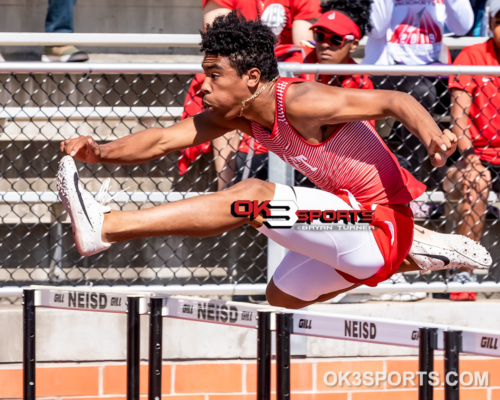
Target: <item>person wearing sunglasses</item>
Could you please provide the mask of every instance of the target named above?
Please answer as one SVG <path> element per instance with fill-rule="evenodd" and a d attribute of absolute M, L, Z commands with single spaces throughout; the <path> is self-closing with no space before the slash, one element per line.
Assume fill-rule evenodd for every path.
<path fill-rule="evenodd" d="M 322 5 L 322 14 L 316 23 L 311 26 L 313 34 L 313 41 L 308 43 L 304 46 L 297 46 L 290 51 L 291 55 L 286 58 L 286 62 L 333 64 L 356 64 L 351 55 L 357 48 L 360 39 L 371 30 L 370 13 L 372 0 L 358 0 L 354 1 L 340 0 L 330 0 Z M 352 88 L 373 89 L 373 85 L 368 75 L 361 76 L 357 75 L 343 76 L 304 74 L 299 77 L 308 80 L 315 80 L 333 86 Z"/>

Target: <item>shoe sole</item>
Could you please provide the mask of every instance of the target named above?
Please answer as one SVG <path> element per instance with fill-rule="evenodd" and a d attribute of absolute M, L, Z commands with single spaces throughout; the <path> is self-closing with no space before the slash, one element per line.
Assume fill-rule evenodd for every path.
<path fill-rule="evenodd" d="M 93 255 L 83 251 L 84 246 L 80 239 L 79 235 L 75 234 L 81 229 L 79 222 L 79 218 L 74 217 L 72 210 L 76 210 L 81 206 L 72 200 L 78 197 L 75 186 L 71 183 L 71 179 L 74 179 L 75 173 L 79 180 L 79 176 L 73 160 L 70 156 L 64 156 L 60 163 L 57 175 L 57 187 L 59 196 L 66 211 L 67 211 L 71 221 L 73 235 L 78 252 L 83 256 Z M 66 182 L 66 185 L 61 184 L 62 181 Z"/>
<path fill-rule="evenodd" d="M 416 244 L 437 248 L 445 252 L 452 252 L 459 255 L 458 256 L 462 259 L 450 261 L 450 263 L 439 268 L 432 268 L 432 270 L 437 270 L 452 269 L 462 267 L 470 267 L 478 269 L 489 269 L 492 264 L 492 259 L 490 254 L 483 246 L 471 239 L 462 235 L 453 235 L 454 240 L 451 244 L 447 242 L 450 238 L 443 234 L 434 232 L 429 235 L 444 236 L 444 245 L 441 241 L 430 243 L 418 240 L 414 240 Z M 414 254 L 420 255 L 423 253 L 415 253 Z"/>

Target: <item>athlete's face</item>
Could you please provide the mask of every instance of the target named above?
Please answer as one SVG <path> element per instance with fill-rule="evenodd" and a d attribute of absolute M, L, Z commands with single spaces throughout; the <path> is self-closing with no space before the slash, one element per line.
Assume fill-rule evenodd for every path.
<path fill-rule="evenodd" d="M 496 47 L 500 49 L 500 12 L 499 12 L 494 16 L 490 17 L 490 28 L 493 34 L 493 39 L 496 45 Z"/>
<path fill-rule="evenodd" d="M 228 119 L 239 116 L 242 101 L 250 96 L 246 82 L 246 75 L 240 77 L 235 69 L 231 66 L 228 58 L 210 54 L 206 54 L 202 63 L 203 70 L 207 74 L 201 89 L 204 95 L 204 105 L 207 110 L 217 113 Z"/>
<path fill-rule="evenodd" d="M 342 45 L 333 45 L 329 39 L 331 34 L 335 34 L 331 31 L 324 28 L 316 32 L 324 33 L 324 35 L 318 35 L 324 38 L 323 42 L 316 40 L 315 48 L 319 63 L 326 64 L 343 64 L 348 63 L 351 53 L 355 51 L 358 45 L 359 41 L 355 39 L 353 40 L 344 39 Z M 315 35 L 315 39 L 319 36 Z"/>

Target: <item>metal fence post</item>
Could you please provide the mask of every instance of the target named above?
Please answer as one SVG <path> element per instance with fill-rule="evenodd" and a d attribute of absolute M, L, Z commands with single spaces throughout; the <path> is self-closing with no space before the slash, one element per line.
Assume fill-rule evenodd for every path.
<path fill-rule="evenodd" d="M 25 289 L 23 292 L 23 400 L 35 400 L 35 382 L 36 360 L 36 343 L 35 338 L 36 324 L 36 310 L 34 298 L 35 298 L 35 290 L 31 289 Z"/>
<path fill-rule="evenodd" d="M 160 400 L 162 395 L 162 388 L 161 384 L 162 372 L 162 343 L 163 319 L 162 314 L 163 298 L 159 297 L 151 298 L 150 309 L 150 321 L 149 344 L 149 383 L 148 396 L 149 400 Z"/>
<path fill-rule="evenodd" d="M 445 383 L 445 400 L 459 400 L 459 356 L 462 346 L 462 331 L 444 331 L 444 361 Z"/>
<path fill-rule="evenodd" d="M 271 312 L 267 311 L 258 311 L 257 354 L 257 400 L 270 400 L 271 390 L 271 330 L 270 326 L 271 318 Z"/>
<path fill-rule="evenodd" d="M 290 390 L 290 369 L 291 365 L 290 358 L 290 335 L 292 331 L 293 318 L 293 314 L 287 313 L 276 313 L 276 337 L 277 379 L 277 387 L 276 391 L 277 395 L 277 400 L 289 400 L 291 395 Z"/>
<path fill-rule="evenodd" d="M 127 400 L 139 400 L 139 389 L 140 367 L 140 314 L 139 309 L 140 297 L 136 296 L 128 296 L 127 335 Z"/>
<path fill-rule="evenodd" d="M 433 400 L 433 387 L 430 383 L 429 377 L 434 368 L 434 351 L 437 347 L 437 328 L 419 328 L 419 372 L 424 374 L 424 380 L 419 382 L 418 397 L 419 400 Z"/>

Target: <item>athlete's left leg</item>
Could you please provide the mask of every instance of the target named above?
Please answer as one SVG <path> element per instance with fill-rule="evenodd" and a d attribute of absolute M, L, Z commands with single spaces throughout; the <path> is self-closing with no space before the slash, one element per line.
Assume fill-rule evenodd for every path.
<path fill-rule="evenodd" d="M 329 300 L 344 292 L 351 290 L 359 285 L 347 281 L 331 266 L 290 250 L 286 255 L 267 286 L 266 291 L 266 298 L 271 305 L 293 309 L 302 308 L 315 303 Z"/>
<path fill-rule="evenodd" d="M 270 281 L 266 289 L 266 296 L 268 301 L 271 305 L 293 309 L 302 308 L 315 303 L 324 302 L 353 289 L 360 286 L 360 284 L 354 284 L 348 281 L 331 266 L 298 253 L 289 251 L 278 267 L 273 277 Z M 417 264 L 409 257 L 401 265 L 395 273 L 399 273 L 420 270 Z"/>
<path fill-rule="evenodd" d="M 204 237 L 218 235 L 247 223 L 256 224 L 248 218 L 234 217 L 231 212 L 231 205 L 238 200 L 264 201 L 274 198 L 275 184 L 255 179 L 249 179 L 239 183 L 226 190 L 207 195 L 199 196 L 138 211 L 111 211 L 109 207 L 101 204 L 80 185 L 77 171 L 74 161 L 69 155 L 62 159 L 58 173 L 58 190 L 64 206 L 70 216 L 76 244 L 81 255 L 88 256 L 103 251 L 110 247 L 111 243 L 146 237 L 175 235 L 182 236 Z"/>

